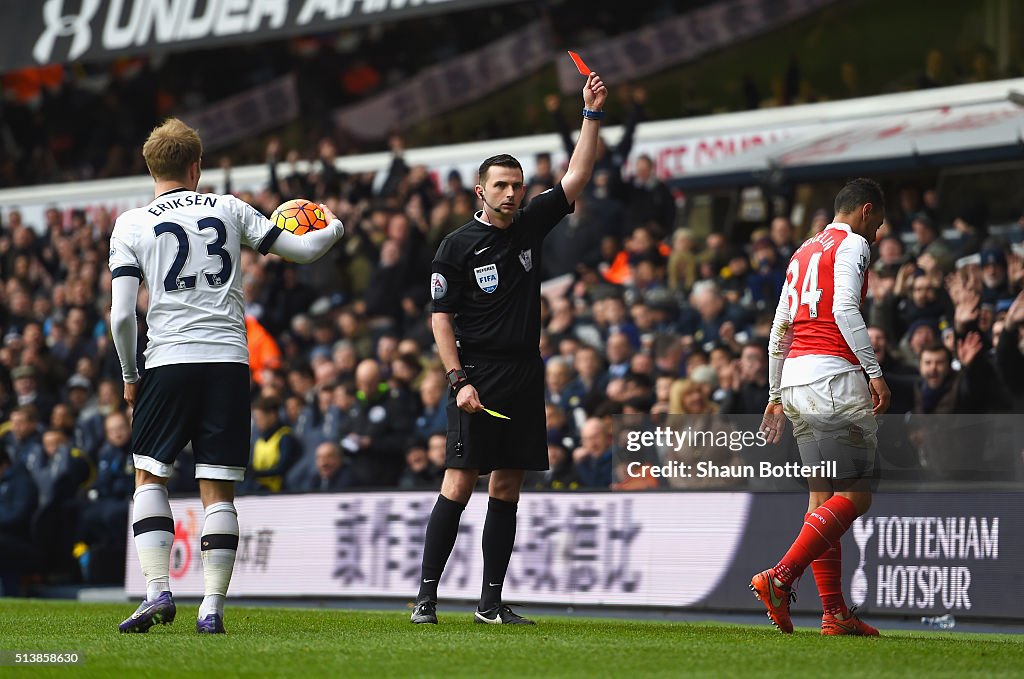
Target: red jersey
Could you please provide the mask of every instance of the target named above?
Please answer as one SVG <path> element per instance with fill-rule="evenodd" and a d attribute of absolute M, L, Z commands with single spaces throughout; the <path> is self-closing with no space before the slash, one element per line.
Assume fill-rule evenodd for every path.
<path fill-rule="evenodd" d="M 867 287 L 866 269 L 868 262 L 865 253 L 867 245 L 863 238 L 852 233 L 846 228 L 833 224 L 806 242 L 793 254 L 787 269 L 785 288 L 788 298 L 789 313 L 793 329 L 793 341 L 787 358 L 809 355 L 828 355 L 840 357 L 854 365 L 861 365 L 837 326 L 833 310 L 835 295 L 837 257 L 846 258 L 860 274 L 860 280 L 846 283 L 859 283 L 861 304 L 866 297 Z"/>

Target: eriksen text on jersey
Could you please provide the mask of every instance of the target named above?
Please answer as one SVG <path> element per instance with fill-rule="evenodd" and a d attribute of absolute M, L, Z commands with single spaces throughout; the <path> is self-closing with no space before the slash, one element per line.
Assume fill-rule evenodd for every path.
<path fill-rule="evenodd" d="M 260 213 L 234 196 L 196 193 L 182 188 L 162 194 L 146 206 L 125 212 L 116 219 L 110 242 L 109 267 L 114 277 L 129 275 L 146 281 L 149 290 L 148 343 L 145 353 L 147 367 L 186 363 L 231 362 L 248 363 L 248 355 L 241 276 L 239 269 L 241 244 L 249 245 L 263 254 L 267 253 L 280 231 Z"/>

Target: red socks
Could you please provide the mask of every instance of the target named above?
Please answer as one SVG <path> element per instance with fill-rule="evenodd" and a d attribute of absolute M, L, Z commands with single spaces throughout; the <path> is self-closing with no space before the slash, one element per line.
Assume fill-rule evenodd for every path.
<path fill-rule="evenodd" d="M 845 617 L 847 610 L 842 590 L 842 555 L 841 544 L 838 540 L 834 546 L 826 550 L 820 557 L 813 561 L 811 565 L 824 612 L 828 614 Z"/>
<path fill-rule="evenodd" d="M 814 511 L 807 514 L 801 532 L 788 551 L 772 571 L 772 575 L 786 587 L 790 587 L 811 563 L 822 557 L 836 559 L 828 562 L 823 574 L 829 583 L 821 590 L 822 583 L 818 578 L 818 567 L 814 568 L 816 580 L 822 593 L 823 603 L 828 609 L 829 605 L 823 601 L 827 592 L 837 596 L 841 602 L 841 552 L 840 539 L 858 515 L 855 505 L 846 498 L 836 495 L 831 498 Z M 835 557 L 826 556 L 826 553 L 834 553 Z M 831 584 L 833 577 L 835 584 Z M 835 599 L 830 601 L 834 605 Z"/>

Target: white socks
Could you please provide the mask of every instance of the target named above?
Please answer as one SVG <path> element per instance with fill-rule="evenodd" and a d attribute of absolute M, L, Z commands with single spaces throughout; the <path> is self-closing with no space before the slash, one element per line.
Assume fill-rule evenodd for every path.
<path fill-rule="evenodd" d="M 153 600 L 165 591 L 169 591 L 169 564 L 171 548 L 174 538 L 174 525 L 166 488 L 160 484 L 144 484 L 135 490 L 132 520 L 135 544 L 147 585 L 146 600 Z M 206 507 L 200 547 L 204 574 L 205 595 L 198 614 L 200 619 L 212 614 L 223 615 L 224 603 L 231 577 L 239 540 L 239 529 L 236 510 L 232 502 L 218 502 Z"/>
<path fill-rule="evenodd" d="M 232 502 L 219 502 L 209 505 L 205 510 L 205 518 L 201 541 L 201 552 L 204 574 L 205 595 L 198 614 L 199 620 L 211 614 L 223 615 L 224 602 L 232 574 L 239 538 L 239 529 L 236 510 Z"/>
<path fill-rule="evenodd" d="M 135 543 L 144 576 L 147 583 L 147 600 L 154 600 L 164 591 L 169 591 L 169 564 L 171 548 L 174 538 L 174 524 L 168 499 L 166 487 L 160 484 L 145 484 L 137 488 L 134 494 L 133 517 L 133 530 Z"/>

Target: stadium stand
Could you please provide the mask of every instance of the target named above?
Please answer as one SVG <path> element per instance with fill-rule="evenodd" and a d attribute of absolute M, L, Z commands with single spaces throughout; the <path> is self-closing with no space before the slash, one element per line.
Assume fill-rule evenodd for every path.
<path fill-rule="evenodd" d="M 335 160 L 354 146 L 322 124 L 307 145 L 291 148 L 275 138 L 265 144 L 266 184 L 238 195 L 267 215 L 283 200 L 299 196 L 327 203 L 346 225 L 347 236 L 332 255 L 303 270 L 276 257 L 243 256 L 244 286 L 256 413 L 252 435 L 255 478 L 249 493 L 439 486 L 445 428 L 442 372 L 430 332 L 427 281 L 432 254 L 443 237 L 472 217 L 475 203 L 459 172 L 441 182 L 424 165 L 406 162 L 401 136 L 391 136 L 392 163 L 383 173 L 338 171 Z M 657 177 L 650 157 L 629 154 L 633 129 L 643 128 L 645 91 L 637 87 L 627 101 L 626 132 L 603 160 L 590 191 L 551 236 L 544 260 L 547 277 L 569 276 L 571 282 L 546 298 L 541 350 L 547 365 L 548 447 L 552 470 L 530 480 L 529 487 L 551 489 L 637 489 L 611 469 L 609 442 L 592 431 L 615 414 L 760 414 L 767 391 L 765 343 L 789 254 L 831 220 L 830 206 L 798 197 L 802 219 L 760 200 L 764 213 L 751 229 L 726 229 L 722 218 L 710 218 L 710 230 L 693 229 L 700 216 L 678 187 Z M 17 209 L 6 209 L 0 234 L 0 447 L 0 482 L 18 490 L 0 497 L 0 540 L 25 551 L 26 571 L 56 580 L 121 581 L 124 562 L 126 509 L 133 487 L 118 363 L 109 334 L 110 275 L 105 265 L 114 214 L 105 209 L 59 211 L 47 209 L 43 223 L 26 223 Z M 1024 219 L 992 228 L 986 207 L 910 175 L 886 179 L 890 217 L 873 259 L 867 313 L 873 343 L 892 382 L 895 413 L 1024 413 Z M 35 92 L 43 103 L 4 104 L 9 136 L 42 144 L 5 156 L 0 172 L 2 184 L 138 174 L 141 157 L 131 149 L 157 117 L 173 109 L 126 108 L 156 66 L 129 62 L 103 96 L 88 96 L 73 87 Z M 360 74 L 335 62 L 333 76 L 345 84 L 343 97 L 316 103 L 321 114 L 362 94 L 366 79 L 401 80 L 406 68 L 371 50 Z M 527 178 L 532 194 L 551 187 L 564 169 L 550 160 L 573 142 L 564 133 Z M 99 104 L 94 117 L 117 116 L 119 140 L 79 134 L 73 126 L 93 124 L 76 113 Z M 260 63 L 223 64 L 226 73 L 276 75 L 298 43 Z M 188 455 L 182 456 L 170 487 L 177 493 L 195 492 Z M 564 130 L 557 97 L 547 107 L 553 118 L 532 130 Z M 184 60 L 159 80 L 170 84 L 196 70 Z M 206 188 L 230 191 L 231 161 L 223 162 L 225 185 Z M 433 21 L 423 26 L 418 39 L 434 43 Z M 962 210 L 939 210 L 940 203 L 963 202 Z M 63 142 L 89 138 L 88 148 Z M 736 204 L 728 222 L 748 204 Z M 145 299 L 138 309 L 144 330 Z"/>

